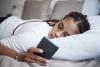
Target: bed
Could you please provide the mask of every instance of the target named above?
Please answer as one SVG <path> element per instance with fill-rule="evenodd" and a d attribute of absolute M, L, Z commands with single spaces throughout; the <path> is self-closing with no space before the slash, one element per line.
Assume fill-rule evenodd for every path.
<path fill-rule="evenodd" d="M 0 56 L 0 67 L 100 67 L 100 60 L 98 58 L 89 60 L 81 61 L 73 61 L 61 60 L 51 59 L 49 65 L 47 66 L 40 66 L 37 64 L 33 63 L 29 64 L 24 62 L 19 62 L 7 56 Z M 90 24 L 92 24 L 91 27 L 93 29 L 92 33 L 93 31 L 93 34 L 95 34 L 97 38 L 97 40 L 95 40 L 96 45 L 99 45 L 95 48 L 98 48 L 98 52 L 97 52 L 100 57 L 99 51 L 100 53 L 99 49 L 100 51 L 99 47 L 100 41 L 99 43 L 100 37 L 100 22 L 99 24 L 100 20 L 99 21 L 100 17 L 100 16 L 94 16 L 97 15 L 99 13 L 94 11 L 93 10 L 93 14 L 92 12 L 90 15 L 88 10 L 85 12 L 84 13 L 85 9 L 86 6 L 84 6 L 84 8 L 83 13 L 89 16 L 93 16 L 93 17 L 88 18 L 92 21 L 90 22 L 94 22 Z M 97 4 L 97 2 L 94 3 Z M 96 53 L 95 51 L 94 53 Z"/>

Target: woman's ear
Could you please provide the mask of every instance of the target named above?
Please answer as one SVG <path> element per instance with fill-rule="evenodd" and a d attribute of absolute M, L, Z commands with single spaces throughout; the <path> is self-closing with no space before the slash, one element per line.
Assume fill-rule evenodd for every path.
<path fill-rule="evenodd" d="M 60 21 L 57 19 L 52 19 L 50 20 L 45 20 L 45 23 L 46 21 L 49 25 L 50 26 L 56 26 L 54 25 Z"/>

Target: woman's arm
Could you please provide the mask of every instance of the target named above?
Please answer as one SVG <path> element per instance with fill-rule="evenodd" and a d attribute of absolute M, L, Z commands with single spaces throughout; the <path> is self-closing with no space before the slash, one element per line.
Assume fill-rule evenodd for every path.
<path fill-rule="evenodd" d="M 48 60 L 42 57 L 35 55 L 34 52 L 37 53 L 42 53 L 43 51 L 41 49 L 37 48 L 32 48 L 28 50 L 26 50 L 28 51 L 23 54 L 19 53 L 18 53 L 15 51 L 11 49 L 0 44 L 0 55 L 3 55 L 11 57 L 19 61 L 21 61 L 29 63 L 36 63 L 40 65 L 47 65 L 48 64 Z M 19 55 L 18 56 L 18 54 L 19 54 Z M 16 56 L 17 56 L 17 57 L 16 58 Z"/>
<path fill-rule="evenodd" d="M 4 55 L 9 56 L 15 59 L 16 59 L 16 56 L 17 52 L 4 46 L 0 44 L 0 55 Z"/>
<path fill-rule="evenodd" d="M 8 37 L 0 40 L 1 45 L 0 46 L 0 50 L 3 50 L 1 51 L 0 51 L 0 55 L 4 55 L 9 56 L 15 59 L 18 58 L 19 62 L 20 61 L 31 63 L 36 63 L 42 65 L 47 65 L 48 61 L 48 60 L 42 57 L 35 55 L 34 52 L 37 53 L 41 53 L 41 50 L 37 48 L 32 48 L 33 47 L 37 46 L 38 41 L 41 40 L 42 37 L 38 35 L 38 37 L 36 33 L 36 35 L 32 32 L 25 32 L 12 36 Z M 20 53 L 23 52 L 24 51 L 24 53 Z M 18 57 L 16 57 L 17 54 Z M 30 49 L 31 47 L 32 49 Z M 37 40 L 38 39 L 40 40 Z"/>

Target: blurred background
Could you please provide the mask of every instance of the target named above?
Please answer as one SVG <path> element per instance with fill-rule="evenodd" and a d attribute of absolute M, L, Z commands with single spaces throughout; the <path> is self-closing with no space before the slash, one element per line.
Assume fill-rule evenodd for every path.
<path fill-rule="evenodd" d="M 93 1 L 98 1 L 99 5 L 100 4 L 99 2 L 100 0 L 0 0 L 0 17 L 4 17 L 12 15 L 17 16 L 24 19 L 50 19 L 54 18 L 59 19 L 63 18 L 65 15 L 72 11 L 84 12 L 87 13 L 87 9 L 88 10 L 92 11 L 90 8 L 97 8 L 95 7 L 90 6 L 89 5 L 89 10 L 88 8 L 86 9 L 85 7 L 88 7 L 88 5 L 84 5 L 85 2 L 89 2 L 90 5 L 96 4 L 98 3 Z M 100 10 L 98 8 L 97 12 L 99 13 Z"/>

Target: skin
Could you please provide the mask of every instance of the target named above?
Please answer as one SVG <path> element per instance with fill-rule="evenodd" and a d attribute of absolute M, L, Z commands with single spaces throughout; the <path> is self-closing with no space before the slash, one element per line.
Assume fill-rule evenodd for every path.
<path fill-rule="evenodd" d="M 75 22 L 73 18 L 67 18 L 65 19 L 58 21 L 60 22 L 55 23 L 55 24 L 52 28 L 48 35 L 49 38 L 55 38 L 60 37 L 64 37 L 76 34 L 79 34 L 80 33 L 78 28 L 77 25 L 78 22 Z"/>

